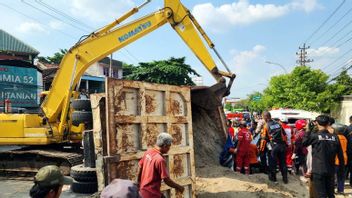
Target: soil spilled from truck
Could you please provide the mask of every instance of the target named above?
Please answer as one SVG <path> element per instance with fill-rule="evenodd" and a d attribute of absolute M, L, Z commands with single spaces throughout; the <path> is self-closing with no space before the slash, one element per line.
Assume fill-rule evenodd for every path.
<path fill-rule="evenodd" d="M 222 148 L 225 141 L 225 132 L 221 129 L 219 121 L 218 110 L 211 111 L 203 109 L 192 104 L 192 122 L 193 127 L 196 174 L 196 191 L 197 197 L 204 198 L 224 198 L 241 197 L 245 198 L 270 197 L 274 198 L 281 197 L 308 197 L 307 185 L 301 182 L 297 176 L 289 176 L 289 184 L 283 184 L 280 173 L 277 174 L 278 180 L 278 184 L 274 184 L 268 181 L 267 175 L 263 174 L 255 174 L 248 176 L 237 173 L 227 168 L 220 166 L 218 160 Z"/>

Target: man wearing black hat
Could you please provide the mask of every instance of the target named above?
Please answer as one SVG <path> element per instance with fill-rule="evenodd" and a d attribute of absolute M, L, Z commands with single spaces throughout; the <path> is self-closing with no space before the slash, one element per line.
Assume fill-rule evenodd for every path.
<path fill-rule="evenodd" d="M 53 165 L 49 165 L 49 166 L 42 167 L 35 176 L 34 179 L 34 184 L 29 193 L 31 198 L 59 198 L 61 194 L 63 185 L 68 185 L 72 184 L 73 180 L 72 178 L 63 176 L 63 175 L 58 167 Z"/>
<path fill-rule="evenodd" d="M 342 150 L 340 145 L 339 140 L 336 134 L 329 132 L 327 127 L 330 120 L 328 116 L 324 115 L 321 115 L 316 118 L 316 120 L 318 127 L 318 132 L 313 133 L 310 131 L 306 132 L 303 138 L 303 146 L 307 146 L 312 145 L 312 178 L 313 186 L 319 198 L 320 197 L 334 197 L 334 181 L 335 159 L 337 155 L 338 157 L 340 166 L 339 170 L 339 174 L 344 174 L 344 160 Z"/>

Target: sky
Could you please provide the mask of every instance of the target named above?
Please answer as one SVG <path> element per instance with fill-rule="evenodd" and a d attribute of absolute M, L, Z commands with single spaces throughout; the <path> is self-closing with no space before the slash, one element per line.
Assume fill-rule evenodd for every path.
<path fill-rule="evenodd" d="M 232 88 L 230 97 L 243 98 L 256 91 L 262 91 L 268 84 L 271 77 L 292 71 L 296 65 L 298 48 L 305 43 L 311 48 L 307 50 L 308 58 L 315 60 L 307 65 L 315 69 L 321 69 L 328 74 L 335 76 L 351 59 L 351 44 L 349 39 L 352 35 L 352 1 L 347 0 L 206 0 L 180 0 L 191 11 L 213 42 L 232 72 L 237 75 Z M 82 35 L 86 35 L 111 22 L 133 7 L 142 4 L 143 0 L 0 0 L 0 28 L 26 43 L 39 51 L 41 56 L 50 56 L 61 49 L 68 49 L 74 45 Z M 129 64 L 134 64 L 173 57 L 186 57 L 186 63 L 192 66 L 202 77 L 205 85 L 210 85 L 217 83 L 210 74 L 170 26 L 167 24 L 148 35 L 113 53 L 113 58 Z M 153 0 L 127 21 L 131 21 L 142 17 L 163 7 L 163 1 Z M 211 53 L 220 70 L 225 70 L 213 52 Z M 340 8 L 336 10 L 340 4 Z"/>

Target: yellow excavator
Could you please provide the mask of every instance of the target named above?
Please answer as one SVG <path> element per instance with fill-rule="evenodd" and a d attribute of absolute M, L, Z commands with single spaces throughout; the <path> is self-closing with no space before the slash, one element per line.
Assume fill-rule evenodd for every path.
<path fill-rule="evenodd" d="M 2 152 L 0 154 L 1 161 L 0 166 L 0 171 L 35 171 L 46 164 L 56 164 L 62 167 L 69 167 L 81 162 L 80 153 L 52 149 L 54 145 L 66 145 L 78 143 L 82 140 L 82 133 L 85 129 L 89 128 L 80 115 L 72 115 L 72 103 L 78 94 L 75 89 L 86 69 L 95 62 L 120 49 L 153 31 L 167 23 L 172 27 L 217 81 L 212 87 L 200 87 L 192 91 L 192 102 L 208 109 L 221 105 L 222 98 L 228 94 L 235 76 L 229 69 L 216 50 L 214 45 L 189 10 L 178 0 L 164 0 L 164 7 L 155 12 L 123 25 L 120 24 L 151 1 L 149 0 L 132 9 L 113 22 L 82 38 L 69 50 L 62 60 L 49 92 L 41 105 L 41 112 L 37 114 L 22 114 L 0 113 L 0 145 L 12 145 L 29 146 L 19 150 Z M 205 44 L 214 51 L 226 68 L 226 73 L 218 69 Z M 227 86 L 224 76 L 230 79 Z"/>

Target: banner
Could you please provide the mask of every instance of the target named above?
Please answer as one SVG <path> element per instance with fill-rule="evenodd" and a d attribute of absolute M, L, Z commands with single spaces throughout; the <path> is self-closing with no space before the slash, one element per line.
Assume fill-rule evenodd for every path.
<path fill-rule="evenodd" d="M 0 106 L 4 106 L 4 100 L 7 99 L 11 100 L 12 107 L 39 107 L 39 95 L 42 89 L 42 76 L 40 72 L 35 68 L 21 67 L 2 65 L 0 65 Z"/>

